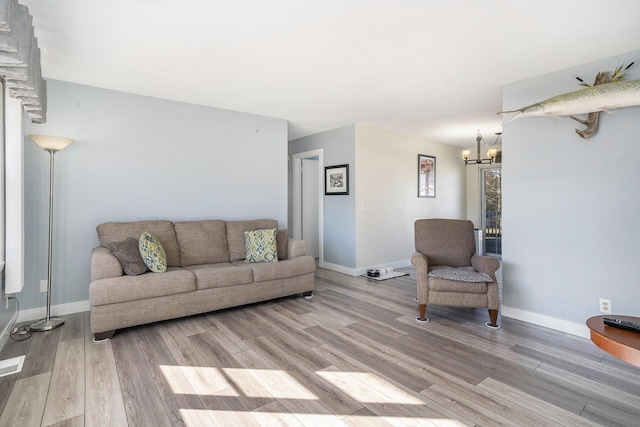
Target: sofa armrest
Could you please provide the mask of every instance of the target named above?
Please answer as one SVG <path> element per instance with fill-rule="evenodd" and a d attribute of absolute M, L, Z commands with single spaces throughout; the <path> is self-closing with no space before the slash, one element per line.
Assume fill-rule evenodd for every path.
<path fill-rule="evenodd" d="M 287 247 L 287 259 L 291 260 L 296 258 L 302 256 L 306 255 L 306 246 L 303 240 L 299 240 L 290 238 L 289 237 Z"/>
<path fill-rule="evenodd" d="M 91 273 L 91 281 L 94 281 L 107 278 L 119 277 L 123 275 L 123 270 L 121 265 L 117 258 L 113 256 L 107 248 L 103 247 L 97 247 L 93 249 L 91 256 L 91 263 L 90 267 Z"/>

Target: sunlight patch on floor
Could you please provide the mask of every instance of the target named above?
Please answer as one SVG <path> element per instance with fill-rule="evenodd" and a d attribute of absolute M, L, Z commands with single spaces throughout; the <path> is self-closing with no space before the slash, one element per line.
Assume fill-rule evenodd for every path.
<path fill-rule="evenodd" d="M 212 425 L 261 425 L 311 427 L 315 426 L 320 427 L 373 426 L 377 425 L 434 427 L 460 427 L 467 425 L 457 420 L 447 419 L 426 418 L 414 417 L 382 416 L 351 415 L 343 419 L 331 414 L 320 414 L 277 412 L 264 412 L 259 410 L 248 412 L 237 411 L 180 409 L 180 414 L 187 427 L 198 427 Z"/>
<path fill-rule="evenodd" d="M 251 369 L 220 368 L 161 365 L 159 366 L 173 392 L 177 394 L 219 395 L 258 397 L 282 399 L 317 400 L 318 398 L 287 372 L 280 370 Z M 246 383 L 246 374 L 251 376 L 267 390 L 261 393 L 252 388 L 242 388 L 242 382 Z"/>
<path fill-rule="evenodd" d="M 377 403 L 381 404 L 388 403 L 415 405 L 422 405 L 424 402 L 383 379 L 371 373 L 365 372 L 349 372 L 327 371 L 319 371 L 317 374 L 353 398 L 364 403 Z"/>

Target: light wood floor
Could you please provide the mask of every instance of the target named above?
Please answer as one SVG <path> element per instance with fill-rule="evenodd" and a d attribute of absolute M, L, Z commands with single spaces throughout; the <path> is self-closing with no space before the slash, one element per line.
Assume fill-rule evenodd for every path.
<path fill-rule="evenodd" d="M 26 354 L 23 372 L 0 378 L 0 426 L 256 426 L 261 425 L 324 426 L 407 426 L 508 425 L 541 426 L 638 425 L 640 418 L 640 370 L 603 353 L 588 340 L 505 318 L 501 330 L 490 330 L 482 324 L 489 318 L 485 310 L 434 307 L 429 309 L 430 323 L 416 323 L 415 280 L 412 269 L 405 269 L 411 276 L 379 282 L 320 269 L 317 274 L 315 297 L 311 300 L 295 297 L 119 331 L 111 341 L 98 344 L 91 343 L 87 312 L 68 316 L 64 327 L 35 335 L 27 342 L 8 342 L 0 354 L 0 359 Z"/>

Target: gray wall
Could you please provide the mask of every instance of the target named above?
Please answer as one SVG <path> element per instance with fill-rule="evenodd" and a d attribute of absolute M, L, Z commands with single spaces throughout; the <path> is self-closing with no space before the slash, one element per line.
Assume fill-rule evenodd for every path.
<path fill-rule="evenodd" d="M 356 192 L 355 173 L 356 169 L 355 160 L 355 124 L 344 127 L 294 140 L 289 142 L 289 155 L 319 149 L 323 149 L 324 166 L 329 166 L 349 164 L 349 195 L 336 195 L 324 196 L 323 203 L 323 220 L 324 262 L 351 268 L 356 268 L 356 235 L 355 212 L 355 196 Z M 289 183 L 291 195 L 291 170 Z M 289 206 L 292 206 L 292 201 L 290 196 Z M 293 213 L 289 211 L 290 218 Z"/>
<path fill-rule="evenodd" d="M 637 261 L 640 257 L 640 197 L 637 192 L 640 181 L 640 106 L 600 114 L 600 131 L 590 139 L 584 140 L 574 132 L 574 128 L 583 126 L 567 117 L 557 118 L 522 118 L 503 126 L 503 202 L 504 210 L 503 275 L 504 313 L 543 324 L 545 315 L 570 328 L 571 324 L 583 327 L 587 318 L 599 314 L 598 298 L 611 298 L 614 314 L 640 315 L 640 305 Z M 578 76 L 591 83 L 598 71 L 612 71 L 617 67 L 640 58 L 640 50 L 627 54 L 511 84 L 504 88 L 504 109 L 516 109 L 564 93 L 580 89 L 574 76 Z M 640 63 L 629 69 L 629 79 L 640 79 Z"/>
<path fill-rule="evenodd" d="M 76 142 L 56 155 L 54 259 L 52 305 L 67 304 L 88 299 L 90 251 L 98 244 L 95 227 L 104 221 L 129 221 L 147 219 L 248 219 L 260 217 L 277 219 L 281 227 L 287 227 L 287 122 L 283 120 L 106 90 L 48 79 L 48 122 L 44 125 L 27 124 L 25 134 L 38 133 L 72 137 Z M 47 294 L 39 292 L 39 281 L 47 276 L 48 182 L 48 155 L 25 136 L 26 273 L 24 290 L 18 295 L 22 308 L 44 307 Z"/>
<path fill-rule="evenodd" d="M 357 248 L 357 274 L 365 274 L 367 268 L 384 266 L 397 268 L 409 266 L 411 256 L 415 250 L 414 221 L 423 218 L 464 218 L 466 209 L 465 192 L 465 166 L 460 156 L 460 147 L 428 141 L 423 138 L 374 128 L 359 123 L 356 127 L 357 192 L 356 196 Z M 418 198 L 418 157 L 419 153 L 436 158 L 435 173 L 436 198 Z"/>

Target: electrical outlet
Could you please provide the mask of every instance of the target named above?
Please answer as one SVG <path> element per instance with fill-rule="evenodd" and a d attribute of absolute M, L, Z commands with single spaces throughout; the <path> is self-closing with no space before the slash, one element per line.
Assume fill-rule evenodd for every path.
<path fill-rule="evenodd" d="M 599 301 L 600 312 L 610 314 L 612 313 L 611 306 L 611 300 L 600 298 Z"/>
<path fill-rule="evenodd" d="M 48 285 L 48 281 L 45 279 L 40 281 L 40 292 L 47 292 Z"/>

